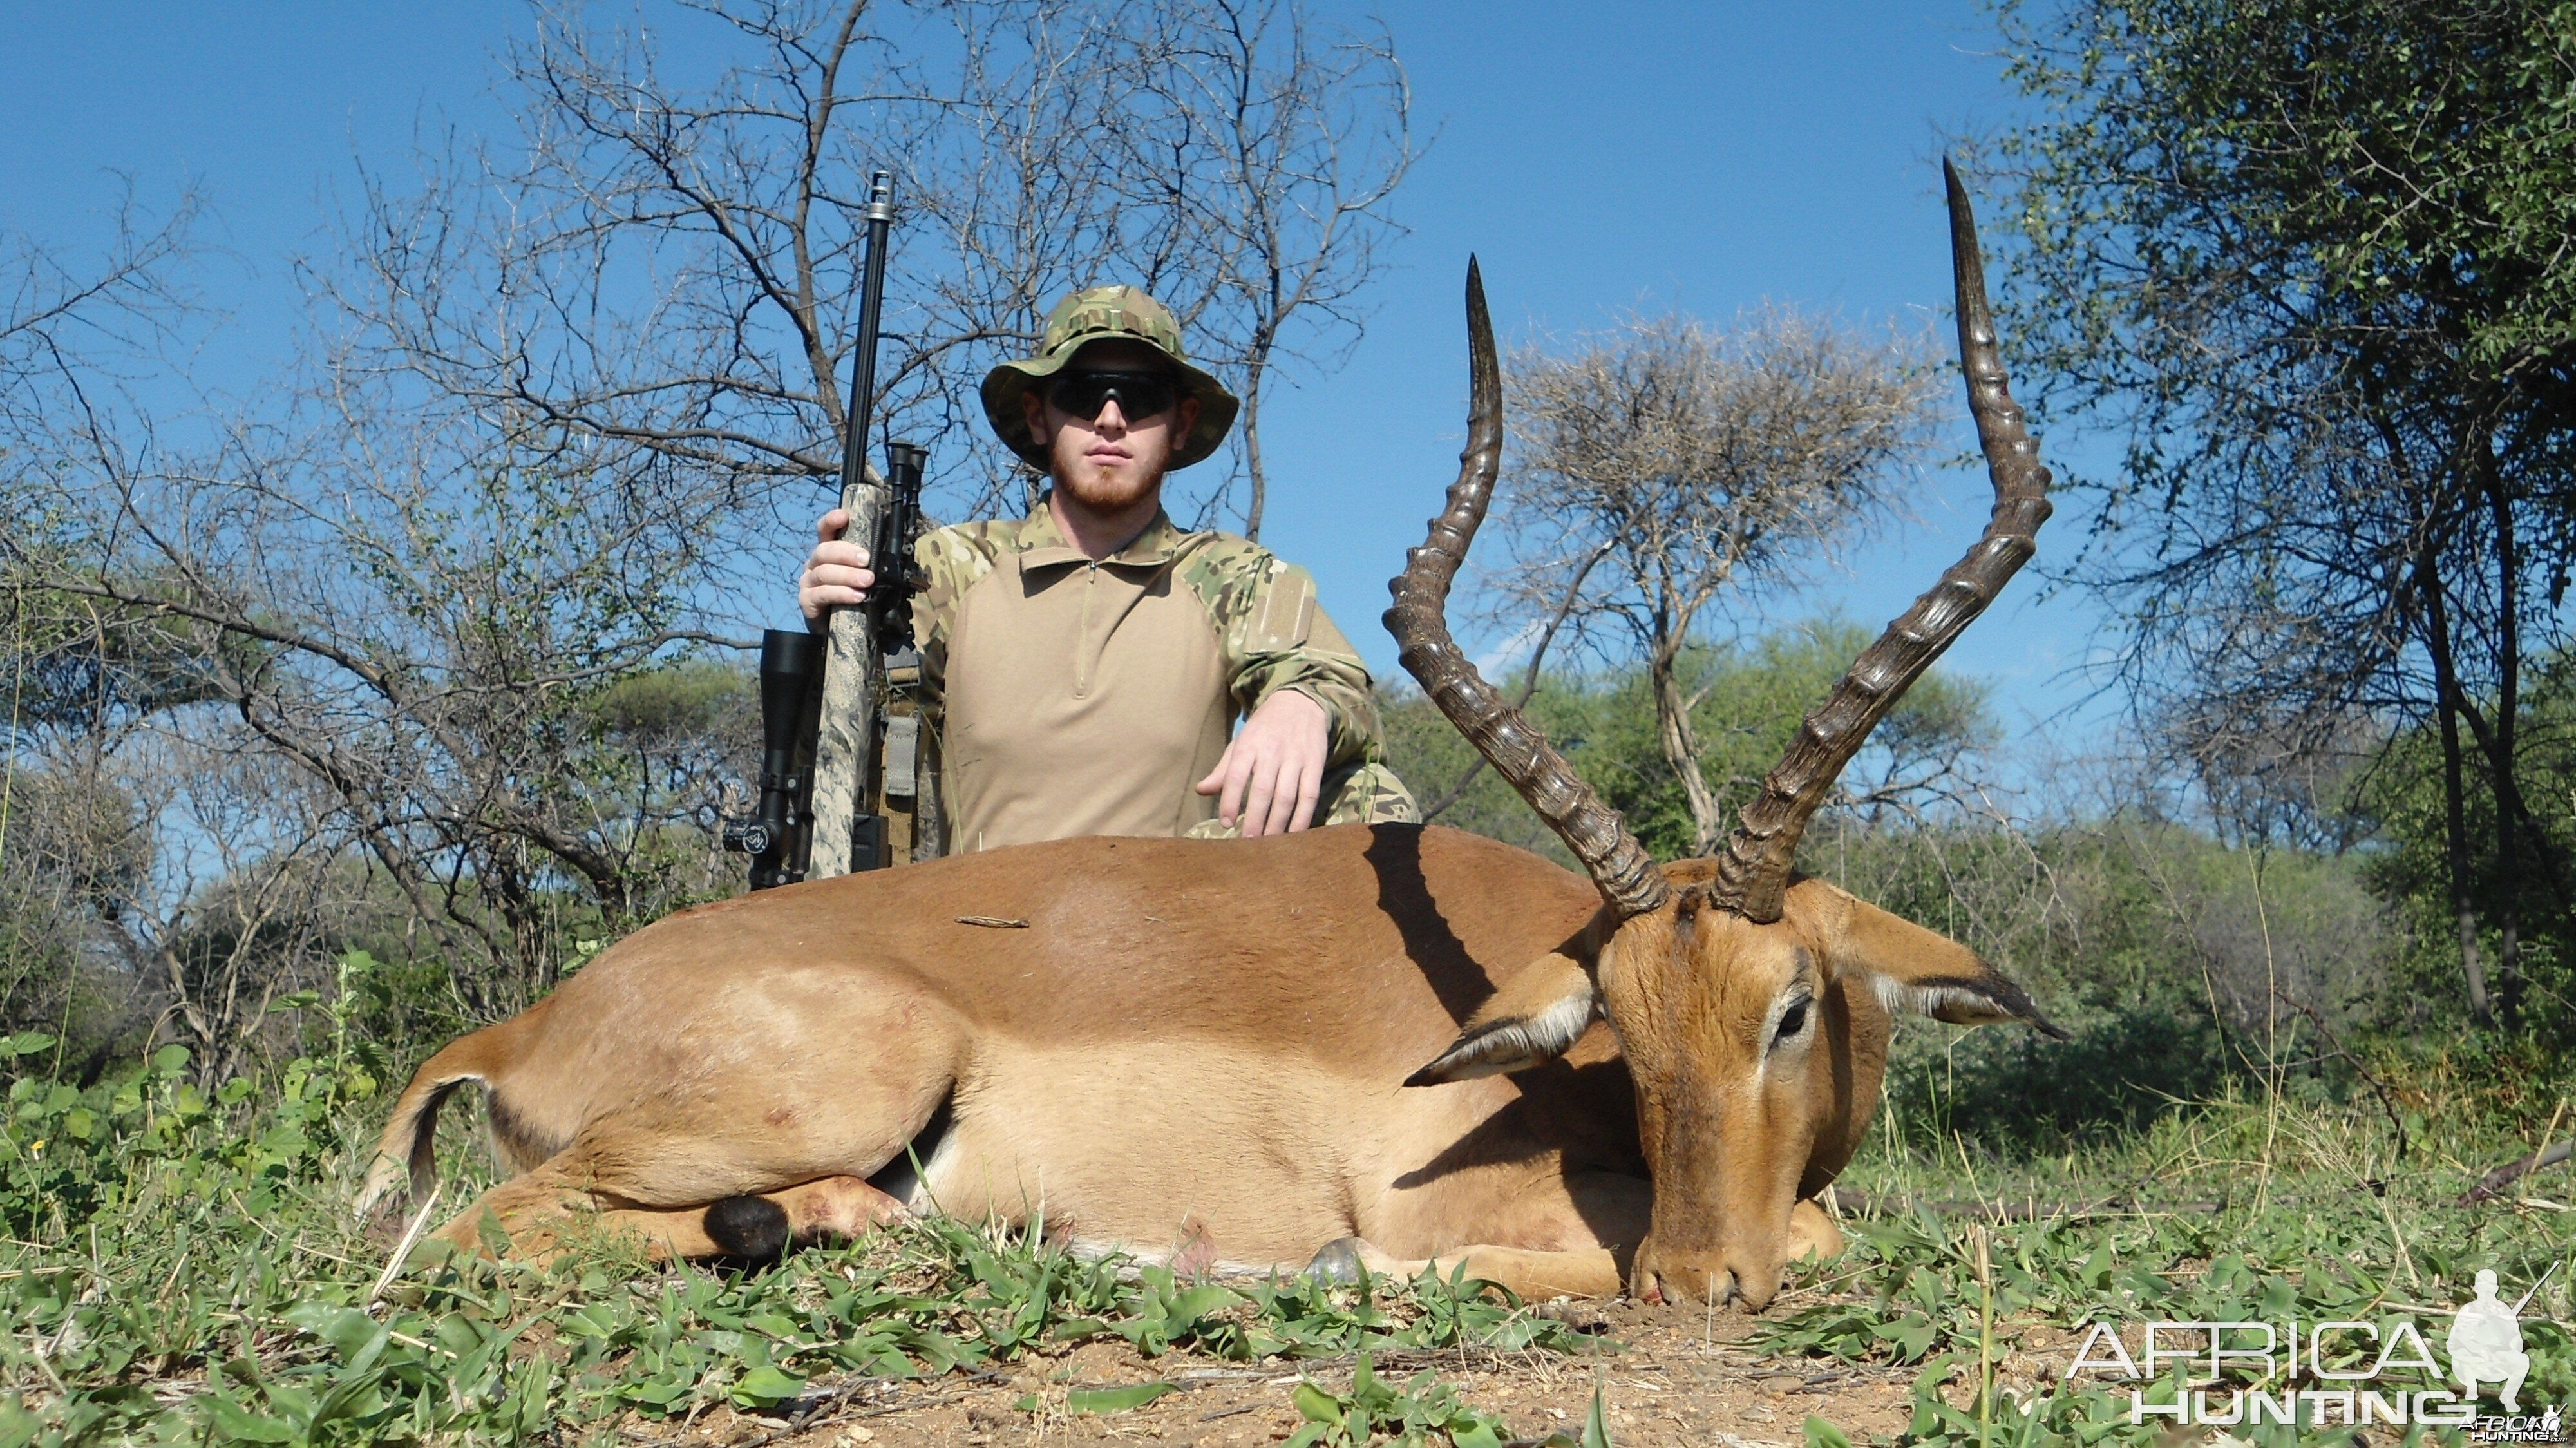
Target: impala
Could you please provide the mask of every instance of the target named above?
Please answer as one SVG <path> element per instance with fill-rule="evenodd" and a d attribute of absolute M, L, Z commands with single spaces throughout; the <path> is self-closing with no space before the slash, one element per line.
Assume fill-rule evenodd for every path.
<path fill-rule="evenodd" d="M 682 912 L 633 934 L 523 1015 L 455 1041 L 422 1066 L 397 1103 L 359 1207 L 430 1186 L 435 1112 L 463 1082 L 481 1083 L 510 1177 L 442 1229 L 471 1251 L 488 1216 L 520 1253 L 555 1251 L 574 1227 L 638 1233 L 658 1254 L 759 1258 L 918 1210 L 1042 1226 L 1051 1239 L 1204 1265 L 1466 1269 L 1530 1295 L 1633 1293 L 1765 1306 L 1793 1256 L 1840 1248 L 1816 1201 L 1857 1147 L 1878 1101 L 1893 1011 L 1964 1024 L 2019 1019 L 2058 1035 L 2021 990 L 1964 947 L 1793 869 L 1800 832 L 1875 725 L 2031 553 L 2049 482 L 2002 374 L 1965 190 L 1946 167 L 1963 370 L 1997 500 L 1983 538 L 1867 650 L 1797 734 L 1719 857 L 1658 866 L 1556 751 L 1479 677 L 1449 637 L 1445 596 L 1489 503 L 1503 439 L 1499 382 L 1481 281 L 1469 265 L 1470 431 L 1446 506 L 1395 582 L 1387 623 L 1422 688 L 1568 844 L 1589 880 L 1529 853 L 1445 828 L 1352 826 L 1239 842 L 1079 838 L 776 889 Z"/>

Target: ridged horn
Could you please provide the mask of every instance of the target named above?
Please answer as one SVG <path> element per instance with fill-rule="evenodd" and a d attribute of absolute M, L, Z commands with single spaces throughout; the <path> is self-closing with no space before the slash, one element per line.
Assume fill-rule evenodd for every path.
<path fill-rule="evenodd" d="M 1590 873 L 1606 902 L 1623 917 L 1654 910 L 1671 894 L 1663 876 L 1616 811 L 1605 805 L 1521 712 L 1505 703 L 1456 646 L 1445 619 L 1445 603 L 1454 578 L 1489 507 L 1504 437 L 1499 372 L 1479 267 L 1471 256 L 1466 283 L 1471 379 L 1469 422 L 1458 478 L 1448 491 L 1444 512 L 1430 521 L 1426 544 L 1408 551 L 1406 568 L 1389 585 L 1394 600 L 1383 621 L 1400 646 L 1400 661 L 1441 711 L 1565 842 Z"/>
<path fill-rule="evenodd" d="M 2051 474 L 2040 463 L 2022 410 L 2010 397 L 1987 299 L 1982 261 L 1970 201 L 1955 168 L 1943 161 L 1950 218 L 1960 353 L 1968 397 L 1995 492 L 1992 515 L 1981 539 L 1866 650 L 1819 708 L 1809 715 L 1754 799 L 1742 809 L 1711 888 L 1711 901 L 1762 924 L 1779 919 L 1803 829 L 1854 754 L 1909 687 L 1984 609 L 2035 550 L 2035 533 L 2052 511 L 2046 496 Z"/>

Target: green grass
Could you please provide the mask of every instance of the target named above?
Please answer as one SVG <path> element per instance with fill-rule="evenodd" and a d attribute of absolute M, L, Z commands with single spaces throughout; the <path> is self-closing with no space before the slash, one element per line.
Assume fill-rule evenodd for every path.
<path fill-rule="evenodd" d="M 1310 1383 L 1294 1396 L 1309 1444 L 1487 1442 L 1500 1425 L 1430 1373 L 1397 1382 L 1374 1371 L 1387 1358 L 1465 1346 L 1574 1352 L 1598 1345 L 1489 1291 L 1451 1281 L 1334 1289 L 1303 1280 L 1235 1284 L 1182 1280 L 1151 1266 L 1078 1259 L 1019 1238 L 931 1220 L 746 1275 L 647 1267 L 609 1241 L 586 1243 L 551 1269 L 425 1254 L 376 1295 L 389 1244 L 347 1217 L 353 1177 L 381 1108 L 382 1062 L 348 1047 L 206 1095 L 188 1081 L 185 1052 L 171 1049 L 84 1090 L 29 1073 L 11 1082 L 0 1140 L 0 1445 L 114 1443 L 607 1443 L 620 1423 L 687 1420 L 721 1407 L 793 1419 L 888 1382 L 957 1382 L 1097 1339 L 1231 1360 L 1359 1364 L 1348 1390 Z M 1907 1140 L 1886 1126 L 1840 1184 L 1874 1199 L 1843 1257 L 1809 1268 L 1756 1329 L 1768 1353 L 1913 1366 L 1919 1374 L 1909 1440 L 1926 1444 L 2141 1443 L 2160 1431 L 2126 1424 L 2126 1388 L 2034 1380 L 2028 1346 L 2098 1321 L 2413 1319 L 2430 1339 L 2479 1267 L 2496 1268 L 2510 1298 L 2576 1249 L 2576 1214 L 2512 1202 L 2453 1204 L 2483 1169 L 2528 1149 L 2498 1121 L 2417 1120 L 2415 1154 L 2396 1165 L 2377 1109 L 2232 1099 L 2177 1108 L 2136 1133 L 2048 1161 L 1995 1159 L 1964 1138 Z M 2565 1323 L 2576 1266 L 2564 1266 L 2523 1317 L 2531 1403 L 2576 1404 L 2576 1346 Z M 489 1173 L 461 1143 L 445 1165 L 460 1203 Z M 0 1038 L 0 1059 L 40 1066 L 50 1041 Z M 1064 1412 L 1121 1411 L 1116 1391 L 1083 1386 Z M 2522 1190 L 2567 1196 L 2567 1168 Z M 2240 1437 L 2289 1444 L 2288 1432 L 2238 1429 Z M 1817 1417 L 1810 1442 L 1846 1441 Z"/>
<path fill-rule="evenodd" d="M 2010 1164 L 1982 1158 L 1971 1143 L 1954 1137 L 1947 1151 L 1881 1141 L 1841 1179 L 1885 1214 L 1845 1224 L 1852 1246 L 1839 1260 L 1804 1269 L 1807 1292 L 1787 1294 L 1758 1329 L 1756 1343 L 1775 1354 L 1921 1366 L 1907 1441 L 1921 1444 L 2164 1443 L 2162 1424 L 2129 1425 L 2129 1384 L 2087 1374 L 2073 1381 L 2006 1379 L 2021 1345 L 2043 1330 L 2075 1335 L 2092 1323 L 2369 1321 L 2386 1333 L 2407 1320 L 2438 1350 L 2448 1309 L 2469 1298 L 2477 1269 L 2496 1269 L 2508 1302 L 2559 1265 L 2520 1323 L 2533 1364 L 2521 1401 L 2576 1411 L 2576 1336 L 2567 1324 L 2576 1214 L 2556 1209 L 2547 1179 L 2524 1182 L 2533 1203 L 2456 1204 L 2485 1168 L 2528 1151 L 2528 1143 L 2456 1122 L 2415 1123 L 2410 1160 L 2393 1163 L 2388 1119 L 2370 1110 L 2230 1099 L 2174 1111 L 2127 1140 L 2050 1162 Z M 2347 1442 L 2349 1432 L 2268 1424 L 2228 1429 L 2243 1441 L 2281 1445 Z M 2446 1384 L 2391 1368 L 2391 1385 L 2437 1389 Z M 2346 1346 L 2328 1366 L 2352 1371 L 2358 1356 Z M 2297 1387 L 2330 1387 L 2304 1371 Z M 2170 1388 L 2155 1387 L 2148 1400 L 2171 1402 Z"/>

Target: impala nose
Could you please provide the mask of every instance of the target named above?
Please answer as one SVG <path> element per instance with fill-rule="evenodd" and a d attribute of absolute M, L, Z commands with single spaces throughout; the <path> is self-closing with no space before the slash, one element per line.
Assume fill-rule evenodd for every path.
<path fill-rule="evenodd" d="M 1782 1279 L 1777 1269 L 1766 1271 L 1720 1258 L 1681 1257 L 1639 1261 L 1633 1276 L 1632 1295 L 1646 1301 L 1691 1302 L 1738 1307 L 1749 1312 L 1761 1312 L 1777 1293 Z"/>
<path fill-rule="evenodd" d="M 1748 1312 L 1758 1313 L 1764 1310 L 1782 1285 L 1782 1276 L 1778 1269 L 1763 1271 L 1739 1267 L 1733 1274 L 1738 1305 Z"/>

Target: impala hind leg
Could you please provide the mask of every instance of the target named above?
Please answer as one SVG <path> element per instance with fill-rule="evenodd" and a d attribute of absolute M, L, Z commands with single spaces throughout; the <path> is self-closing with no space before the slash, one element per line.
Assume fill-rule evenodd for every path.
<path fill-rule="evenodd" d="M 485 1251 L 486 1223 L 497 1224 L 513 1256 L 550 1257 L 574 1237 L 601 1231 L 639 1238 L 654 1258 L 774 1257 L 789 1246 L 858 1233 L 906 1212 L 900 1201 L 866 1179 L 902 1152 L 929 1149 L 920 1139 L 950 1089 L 946 1076 L 924 1075 L 880 1091 L 840 1112 L 775 1106 L 750 1118 L 658 1119 L 593 1127 L 569 1146 L 486 1193 L 442 1228 L 440 1238 L 463 1252 Z"/>
<path fill-rule="evenodd" d="M 904 1204 L 862 1179 L 844 1176 L 821 1179 L 776 1193 L 725 1198 L 694 1214 L 699 1232 L 721 1255 L 762 1261 L 782 1255 L 787 1249 L 855 1238 L 871 1228 L 909 1217 Z M 674 1234 L 672 1250 L 678 1256 L 700 1255 Z M 649 1214 L 682 1218 L 683 1228 L 691 1212 Z"/>
<path fill-rule="evenodd" d="M 768 1192 L 727 1196 L 705 1205 L 674 1208 L 629 1205 L 598 1191 L 569 1185 L 567 1175 L 550 1162 L 485 1194 L 436 1234 L 454 1249 L 473 1254 L 484 1250 L 484 1222 L 492 1220 L 507 1239 L 510 1256 L 540 1260 L 550 1259 L 575 1240 L 593 1236 L 639 1242 L 652 1260 L 717 1258 L 772 1259 L 793 1247 L 852 1237 L 908 1214 L 902 1204 L 856 1176 L 831 1176 Z"/>
<path fill-rule="evenodd" d="M 441 1230 L 442 1239 L 465 1251 L 483 1250 L 486 1222 L 497 1222 L 514 1255 L 549 1255 L 588 1230 L 630 1231 L 659 1256 L 761 1256 L 776 1252 L 742 1250 L 859 1230 L 896 1210 L 892 1199 L 865 1180 L 910 1151 L 932 1152 L 925 1140 L 957 1084 L 964 1037 L 948 1012 L 899 980 L 829 991 L 800 978 L 721 1011 L 709 1006 L 690 1059 L 651 1063 L 648 1077 L 606 1109 L 525 1072 L 493 1082 L 493 1116 L 519 1125 L 536 1163 L 490 1191 Z M 593 1059 L 592 1074 L 645 1070 Z M 585 1105 L 581 1118 L 560 1119 L 568 1098 Z M 596 1055 L 605 1048 L 587 1036 L 571 1044 Z"/>

